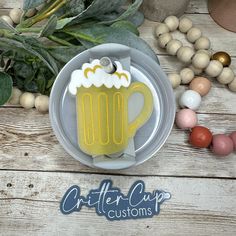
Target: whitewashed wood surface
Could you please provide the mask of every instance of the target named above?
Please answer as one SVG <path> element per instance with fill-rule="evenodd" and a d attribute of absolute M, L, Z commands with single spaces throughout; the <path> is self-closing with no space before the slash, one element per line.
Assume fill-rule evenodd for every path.
<path fill-rule="evenodd" d="M 207 150 L 194 149 L 188 143 L 188 134 L 174 127 L 166 143 L 159 153 L 143 165 L 126 170 L 118 171 L 103 171 L 89 168 L 76 161 L 65 152 L 59 144 L 52 131 L 48 116 L 40 114 L 33 109 L 28 111 L 18 107 L 6 105 L 0 109 L 0 235 L 113 235 L 236 235 L 236 157 L 235 153 L 224 159 L 216 158 Z M 102 179 L 111 178 L 117 186 L 126 192 L 135 180 L 141 179 L 145 181 L 149 191 L 158 188 L 172 192 L 172 199 L 163 204 L 160 216 L 156 216 L 151 219 L 114 222 L 108 222 L 105 218 L 96 216 L 94 209 L 84 209 L 79 213 L 75 213 L 68 216 L 62 215 L 59 210 L 59 202 L 64 193 L 71 185 L 76 184 L 82 187 L 82 193 L 86 194 L 90 188 L 96 188 Z M 208 126 L 215 133 L 224 132 L 228 133 L 236 129 L 236 95 L 217 83 L 213 83 L 213 88 L 208 96 L 204 99 L 201 107 L 198 112 L 200 124 Z M 205 36 L 210 37 L 213 51 L 225 50 L 233 56 L 232 67 L 236 73 L 236 34 L 223 29 L 216 24 L 208 14 L 206 0 L 192 0 L 186 12 L 187 16 L 192 19 L 196 26 L 200 28 Z M 167 55 L 165 51 L 158 48 L 153 33 L 153 29 L 158 23 L 146 21 L 140 28 L 141 37 L 149 43 L 158 55 L 162 68 L 167 73 L 177 71 L 183 66 L 175 58 Z M 21 7 L 22 1 L 10 0 L 0 0 L 0 15 L 7 14 L 11 7 Z M 181 86 L 175 93 L 177 98 L 186 87 Z M 176 38 L 183 38 L 181 34 L 176 34 Z"/>

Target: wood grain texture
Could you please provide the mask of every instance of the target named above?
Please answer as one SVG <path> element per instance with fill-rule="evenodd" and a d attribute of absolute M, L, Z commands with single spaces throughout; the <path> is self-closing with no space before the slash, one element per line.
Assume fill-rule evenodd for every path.
<path fill-rule="evenodd" d="M 54 171 L 96 172 L 131 175 L 165 175 L 186 176 L 227 177 L 233 178 L 236 177 L 236 164 L 235 166 L 236 157 L 235 153 L 226 158 L 220 159 L 213 156 L 210 151 L 203 149 L 195 149 L 188 144 L 188 134 L 174 127 L 171 134 L 163 148 L 150 160 L 140 166 L 121 171 L 104 171 L 88 168 L 76 161 L 65 152 L 58 142 L 51 129 L 48 115 L 39 114 L 36 110 L 28 110 L 11 108 L 0 108 L 1 117 L 0 122 L 0 169 L 18 169 L 31 170 Z M 230 132 L 236 129 L 236 120 L 235 115 L 199 114 L 199 123 L 207 126 L 215 133 Z"/>
<path fill-rule="evenodd" d="M 158 235 L 177 235 L 204 235 L 231 236 L 236 234 L 236 214 L 232 209 L 236 207 L 236 201 L 235 196 L 231 193 L 236 191 L 236 184 L 235 180 L 204 179 L 145 177 L 141 178 L 145 181 L 147 191 L 151 191 L 158 188 L 171 192 L 172 198 L 161 206 L 161 214 L 150 219 L 130 220 L 125 221 L 109 222 L 103 217 L 98 217 L 93 209 L 82 208 L 81 212 L 77 212 L 67 216 L 62 215 L 59 210 L 59 202 L 65 192 L 70 186 L 75 184 L 81 186 L 81 195 L 86 195 L 89 189 L 93 189 L 98 187 L 100 182 L 105 178 L 111 179 L 116 187 L 119 187 L 125 195 L 132 184 L 138 177 L 132 177 L 128 178 L 124 177 L 85 174 L 53 173 L 49 173 L 0 171 L 0 205 L 1 209 L 0 214 L 0 218 L 1 232 L 7 232 L 3 235 L 20 235 L 83 235 L 105 235 L 110 236 L 112 231 L 112 235 Z"/>

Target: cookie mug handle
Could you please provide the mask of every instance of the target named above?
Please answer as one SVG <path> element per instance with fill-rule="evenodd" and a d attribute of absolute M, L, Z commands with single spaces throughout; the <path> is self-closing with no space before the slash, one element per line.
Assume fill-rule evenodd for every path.
<path fill-rule="evenodd" d="M 141 111 L 137 117 L 128 125 L 128 133 L 130 138 L 134 136 L 137 130 L 148 120 L 152 113 L 153 109 L 153 97 L 150 89 L 143 83 L 137 82 L 133 82 L 135 83 L 131 83 L 130 87 L 128 89 L 128 97 L 135 93 L 140 93 L 142 94 L 144 98 L 144 102 L 143 107 Z"/>

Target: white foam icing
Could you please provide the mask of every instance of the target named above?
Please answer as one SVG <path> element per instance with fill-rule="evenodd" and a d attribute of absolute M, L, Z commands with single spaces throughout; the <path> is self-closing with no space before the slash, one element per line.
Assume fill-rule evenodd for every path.
<path fill-rule="evenodd" d="M 86 88 L 88 88 L 92 86 L 93 85 L 97 87 L 101 87 L 103 85 L 107 87 L 107 88 L 111 88 L 114 87 L 118 89 L 122 86 L 124 87 L 128 87 L 130 85 L 131 81 L 131 76 L 129 72 L 125 70 L 123 70 L 121 63 L 117 61 L 115 61 L 116 67 L 116 72 L 112 74 L 109 74 L 104 71 L 101 66 L 98 59 L 94 59 L 91 63 L 87 63 L 83 64 L 82 69 L 73 71 L 71 75 L 71 80 L 68 87 L 69 91 L 72 95 L 76 95 L 77 91 L 77 87 L 78 88 L 82 86 Z"/>

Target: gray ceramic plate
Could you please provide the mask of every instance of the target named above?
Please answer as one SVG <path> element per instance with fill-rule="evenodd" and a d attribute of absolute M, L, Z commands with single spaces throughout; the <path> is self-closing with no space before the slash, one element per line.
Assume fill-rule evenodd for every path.
<path fill-rule="evenodd" d="M 135 151 L 136 159 L 134 165 L 139 165 L 153 156 L 162 147 L 170 133 L 173 125 L 175 113 L 175 98 L 170 83 L 158 63 L 153 60 L 148 56 L 137 50 L 129 48 L 125 46 L 117 44 L 104 44 L 83 52 L 69 61 L 59 73 L 53 87 L 50 98 L 50 119 L 54 132 L 60 143 L 70 155 L 84 164 L 95 168 L 92 157 L 82 152 L 78 146 L 77 142 L 76 125 L 76 112 L 75 99 L 68 92 L 67 88 L 72 71 L 81 67 L 84 62 L 89 62 L 91 58 L 100 58 L 103 56 L 109 56 L 116 60 L 119 60 L 129 68 L 132 76 L 132 81 L 139 81 L 148 85 L 152 92 L 154 101 L 154 107 L 153 112 L 149 120 L 137 132 L 134 138 Z M 131 165 L 123 165 L 119 166 L 114 165 L 114 166 L 103 167 L 109 169 L 119 169 L 128 167 Z"/>

